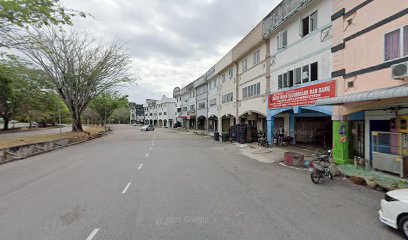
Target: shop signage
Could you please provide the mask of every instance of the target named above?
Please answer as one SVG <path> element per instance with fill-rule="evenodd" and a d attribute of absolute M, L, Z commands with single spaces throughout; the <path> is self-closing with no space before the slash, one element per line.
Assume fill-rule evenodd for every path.
<path fill-rule="evenodd" d="M 308 105 L 314 105 L 316 101 L 320 99 L 331 98 L 336 96 L 336 81 L 331 81 L 309 86 L 291 90 L 272 94 L 269 95 L 268 100 L 268 109 L 276 109 L 288 107 Z"/>

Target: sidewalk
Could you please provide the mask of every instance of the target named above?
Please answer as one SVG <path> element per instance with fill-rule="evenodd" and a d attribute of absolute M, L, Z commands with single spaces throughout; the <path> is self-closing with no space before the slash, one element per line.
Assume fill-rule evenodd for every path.
<path fill-rule="evenodd" d="M 242 154 L 252 159 L 265 163 L 278 163 L 284 161 L 284 152 L 292 152 L 304 155 L 305 165 L 311 160 L 316 149 L 304 147 L 305 146 L 295 146 L 279 147 L 275 146 L 271 148 L 266 148 L 259 146 L 255 143 L 240 144 L 235 142 L 226 142 L 238 148 Z M 356 177 L 364 179 L 365 183 L 371 188 L 376 189 L 376 188 L 390 190 L 400 188 L 408 188 L 408 181 L 397 176 L 377 171 L 369 170 L 357 169 L 352 165 L 336 165 L 336 170 L 341 175 L 348 177 Z M 204 131 L 194 130 L 189 130 L 190 133 L 203 136 L 207 138 L 212 138 L 213 134 Z M 298 167 L 291 167 L 298 169 L 305 169 Z"/>
<path fill-rule="evenodd" d="M 242 154 L 246 155 L 246 156 L 261 162 L 268 163 L 278 163 L 284 160 L 284 156 L 285 152 L 293 152 L 304 155 L 306 161 L 310 161 L 312 157 L 313 152 L 305 149 L 302 149 L 291 146 L 285 147 L 279 147 L 267 148 L 259 146 L 255 143 L 241 144 L 237 143 L 233 143 L 234 145 L 239 147 Z"/>
<path fill-rule="evenodd" d="M 336 165 L 341 174 L 346 175 L 344 176 L 350 177 L 354 176 L 362 178 L 365 180 L 367 185 L 372 188 L 380 187 L 384 188 L 388 190 L 403 188 L 408 188 L 408 184 L 407 180 L 400 178 L 400 177 L 385 173 L 378 171 L 370 170 L 358 169 L 353 165 L 350 164 L 346 165 Z"/>

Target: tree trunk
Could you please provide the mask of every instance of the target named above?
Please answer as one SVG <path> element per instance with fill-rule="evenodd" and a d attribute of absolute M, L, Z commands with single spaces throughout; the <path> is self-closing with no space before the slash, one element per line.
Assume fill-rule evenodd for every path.
<path fill-rule="evenodd" d="M 9 119 L 7 118 L 3 118 L 4 122 L 4 125 L 3 130 L 8 130 L 9 128 Z"/>
<path fill-rule="evenodd" d="M 73 113 L 72 116 L 72 132 L 83 132 L 82 124 L 81 121 L 80 116 L 79 116 L 75 113 Z"/>

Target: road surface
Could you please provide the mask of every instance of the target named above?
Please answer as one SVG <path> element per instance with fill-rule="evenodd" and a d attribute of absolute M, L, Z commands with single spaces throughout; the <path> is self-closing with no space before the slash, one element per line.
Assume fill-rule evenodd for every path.
<path fill-rule="evenodd" d="M 78 145 L 0 166 L 0 239 L 15 240 L 83 240 L 134 240 L 139 239 L 164 240 L 249 239 L 304 240 L 385 239 L 390 240 L 401 239 L 397 232 L 379 223 L 377 212 L 382 194 L 340 179 L 314 186 L 305 172 L 286 168 L 276 164 L 261 163 L 241 155 L 233 144 L 217 143 L 208 138 L 166 129 L 157 129 L 153 132 L 141 132 L 135 126 L 115 126 L 113 134 Z"/>

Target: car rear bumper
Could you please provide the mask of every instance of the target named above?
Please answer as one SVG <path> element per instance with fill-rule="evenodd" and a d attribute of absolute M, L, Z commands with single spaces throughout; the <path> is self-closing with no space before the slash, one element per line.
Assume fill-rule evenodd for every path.
<path fill-rule="evenodd" d="M 383 211 L 381 210 L 378 211 L 380 221 L 389 226 L 393 228 L 397 229 L 398 227 L 395 221 L 392 220 L 385 217 L 384 216 Z"/>

